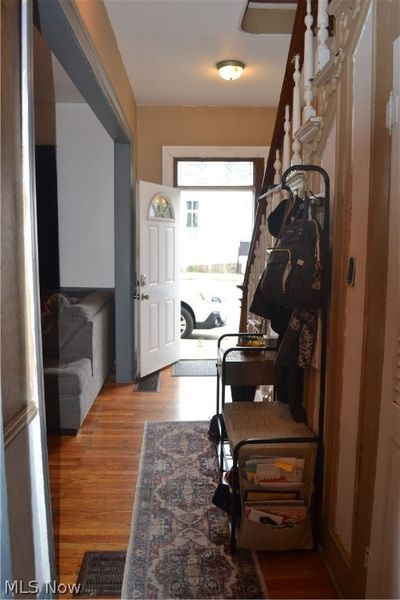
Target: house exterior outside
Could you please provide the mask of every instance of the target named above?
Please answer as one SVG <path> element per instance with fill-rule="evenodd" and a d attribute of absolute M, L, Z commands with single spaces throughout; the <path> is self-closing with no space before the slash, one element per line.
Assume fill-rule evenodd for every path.
<path fill-rule="evenodd" d="M 184 261 L 181 265 L 182 271 L 231 272 L 236 272 L 240 242 L 251 240 L 254 202 L 252 192 L 235 191 L 225 192 L 216 191 L 207 193 L 195 192 L 189 193 L 185 191 L 180 193 L 183 204 L 183 215 L 181 243 L 184 250 L 181 254 Z M 208 243 L 211 238 L 219 241 L 218 245 L 214 250 Z M 224 226 L 224 220 L 229 217 L 229 228 Z"/>
<path fill-rule="evenodd" d="M 398 367 L 398 347 L 399 318 L 398 233 L 392 224 L 398 224 L 398 173 L 399 123 L 395 100 L 387 105 L 396 82 L 396 41 L 400 35 L 400 2 L 387 0 L 331 0 L 331 10 L 336 18 L 334 74 L 321 84 L 317 108 L 324 125 L 304 151 L 304 160 L 322 165 L 331 175 L 331 223 L 332 273 L 327 356 L 325 434 L 325 482 L 322 503 L 322 553 L 343 597 L 382 597 L 399 589 L 398 576 L 399 536 L 398 527 L 400 495 L 398 485 L 399 459 L 399 426 Z M 29 159 L 29 134 L 25 126 L 31 107 L 22 93 L 28 86 L 19 69 L 32 58 L 19 43 L 31 31 L 31 3 L 3 0 L 1 4 L 2 40 L 2 174 L 1 391 L 4 432 L 0 463 L 2 475 L 2 580 L 35 581 L 40 595 L 54 575 L 53 545 L 49 509 L 45 501 L 47 478 L 40 344 L 35 245 L 35 217 L 28 205 L 26 176 Z M 276 108 L 206 108 L 137 106 L 124 69 L 107 14 L 102 1 L 74 0 L 74 28 L 79 25 L 84 54 L 97 61 L 114 102 L 123 114 L 124 130 L 132 146 L 131 166 L 136 178 L 162 183 L 161 147 L 165 145 L 213 145 L 218 132 L 218 146 L 262 146 L 271 143 Z M 54 103 L 50 101 L 35 107 L 36 125 L 42 143 L 54 143 L 55 131 L 48 127 L 54 124 Z M 355 285 L 347 283 L 349 257 L 358 258 Z M 315 378 L 310 377 L 307 392 L 312 407 L 317 401 Z M 225 125 L 233 118 L 244 125 L 234 131 Z M 19 596 L 20 589 L 1 590 L 5 597 Z M 208 134 L 208 124 L 214 124 L 212 136 Z M 20 27 L 21 13 L 26 31 Z M 116 133 L 117 145 L 123 145 Z"/>

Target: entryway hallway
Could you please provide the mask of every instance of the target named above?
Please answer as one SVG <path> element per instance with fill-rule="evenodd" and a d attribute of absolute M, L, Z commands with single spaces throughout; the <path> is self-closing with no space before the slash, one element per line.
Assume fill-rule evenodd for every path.
<path fill-rule="evenodd" d="M 171 377 L 171 367 L 161 371 L 160 393 L 132 392 L 132 385 L 118 385 L 111 382 L 106 383 L 86 419 L 78 436 L 49 436 L 48 441 L 53 517 L 58 577 L 60 583 L 75 583 L 84 553 L 88 550 L 126 550 L 128 545 L 136 481 L 138 473 L 144 421 L 208 420 L 215 413 L 215 377 Z M 261 567 L 271 598 L 338 598 L 320 555 L 316 551 L 278 552 L 259 553 Z"/>

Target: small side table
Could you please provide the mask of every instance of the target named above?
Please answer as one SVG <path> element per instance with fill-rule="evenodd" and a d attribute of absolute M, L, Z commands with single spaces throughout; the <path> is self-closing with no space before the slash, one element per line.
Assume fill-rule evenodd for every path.
<path fill-rule="evenodd" d="M 264 337 L 264 334 L 234 333 L 236 334 L 226 334 L 220 337 L 218 341 L 217 378 L 216 414 L 221 415 L 225 402 L 225 385 L 259 385 L 264 384 L 275 385 L 276 379 L 275 359 L 276 355 L 276 340 L 272 339 L 267 340 L 265 345 L 260 347 L 234 346 L 223 349 L 222 345 L 223 339 L 239 337 L 243 338 L 256 336 Z"/>

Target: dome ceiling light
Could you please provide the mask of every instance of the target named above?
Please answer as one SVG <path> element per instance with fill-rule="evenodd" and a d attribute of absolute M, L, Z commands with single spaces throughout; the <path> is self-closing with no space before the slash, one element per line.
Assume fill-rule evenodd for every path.
<path fill-rule="evenodd" d="M 219 74 L 223 79 L 228 80 L 233 80 L 237 79 L 242 75 L 245 65 L 243 62 L 236 60 L 224 60 L 226 61 L 221 61 L 216 64 L 216 68 L 218 69 Z"/>

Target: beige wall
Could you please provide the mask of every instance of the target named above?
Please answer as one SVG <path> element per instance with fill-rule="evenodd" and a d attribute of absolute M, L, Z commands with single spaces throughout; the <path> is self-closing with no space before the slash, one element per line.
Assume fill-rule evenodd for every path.
<path fill-rule="evenodd" d="M 183 107 L 137 106 L 138 122 L 138 179 L 161 183 L 161 158 L 162 146 L 174 145 L 179 146 L 265 146 L 269 145 L 272 135 L 276 114 L 276 108 L 272 107 L 255 108 L 251 107 L 234 108 L 230 107 Z"/>
<path fill-rule="evenodd" d="M 131 87 L 123 64 L 114 33 L 109 20 L 107 12 L 103 3 L 98 0 L 75 0 L 75 4 L 86 27 L 113 88 L 132 132 L 136 133 L 136 105 L 133 91 Z"/>
<path fill-rule="evenodd" d="M 355 45 L 365 26 L 369 2 L 361 2 L 359 14 L 347 26 L 351 28 L 347 38 L 343 35 L 346 21 L 337 19 L 338 40 L 349 40 L 335 91 L 331 95 L 326 113 L 321 115 L 326 123 L 333 113 L 337 124 L 336 139 L 336 169 L 333 175 L 335 190 L 331 206 L 332 248 L 332 277 L 329 313 L 328 355 L 326 387 L 326 431 L 324 449 L 324 498 L 322 532 L 322 544 L 325 558 L 340 590 L 340 596 L 347 598 L 365 598 L 366 558 L 370 545 L 370 530 L 379 421 L 379 399 L 381 395 L 384 329 L 388 226 L 388 200 L 390 157 L 390 137 L 385 127 L 386 104 L 392 85 L 392 42 L 399 34 L 399 2 L 373 0 L 372 5 L 372 69 L 353 59 Z M 344 523 L 339 527 L 334 514 L 339 503 L 348 505 L 351 513 L 349 553 L 343 542 Z M 372 74 L 372 103 L 368 92 L 362 100 L 369 101 L 368 109 L 371 113 L 371 131 L 368 117 L 358 122 L 361 115 L 358 96 Z M 345 284 L 349 256 L 357 257 L 356 285 L 350 288 Z M 354 491 L 354 503 L 338 478 L 349 479 Z M 357 391 L 349 390 L 344 377 L 350 363 L 351 369 L 346 377 L 358 385 Z M 362 331 L 353 332 L 360 312 L 363 318 Z M 350 451 L 348 441 L 356 436 L 356 441 Z M 358 343 L 358 349 L 346 345 L 349 341 Z M 362 292 L 362 301 L 353 297 L 358 291 Z M 342 473 L 338 468 L 340 453 L 343 466 Z M 355 394 L 360 407 L 354 412 Z M 354 365 L 357 353 L 362 365 Z M 363 249 L 359 246 L 367 239 L 369 243 Z M 345 306 L 352 294 L 354 302 Z M 362 209 L 362 217 L 357 217 L 356 211 Z M 357 431 L 349 433 L 349 424 Z M 368 231 L 363 230 L 368 218 Z M 368 188 L 360 191 L 360 183 Z M 357 91 L 357 80 L 362 84 Z M 356 239 L 359 247 L 353 246 Z"/>

